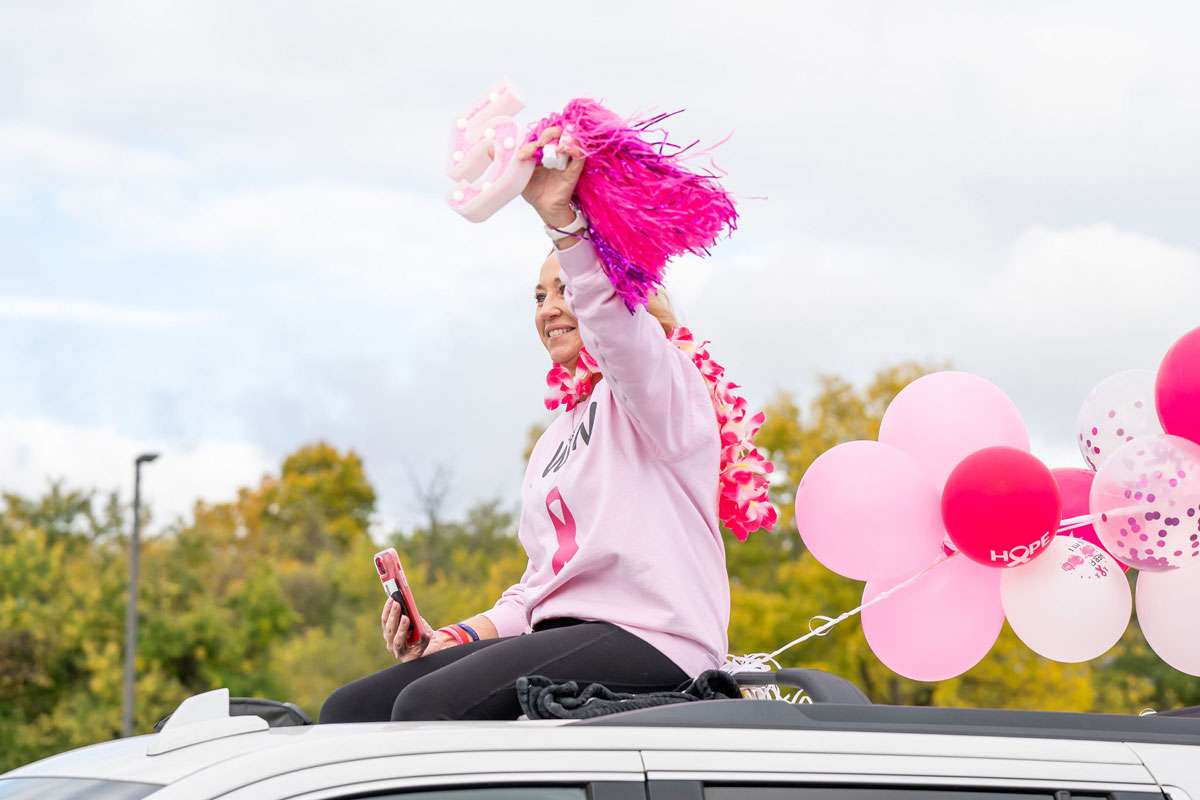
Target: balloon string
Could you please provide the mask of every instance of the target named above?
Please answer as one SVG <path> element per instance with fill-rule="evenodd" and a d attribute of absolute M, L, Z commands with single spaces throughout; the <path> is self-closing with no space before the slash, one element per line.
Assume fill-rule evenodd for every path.
<path fill-rule="evenodd" d="M 834 618 L 818 615 L 811 618 L 809 624 L 810 632 L 786 644 L 765 656 L 768 660 L 775 661 L 779 655 L 793 647 L 817 636 L 823 636 L 836 625 L 872 606 L 887 599 L 894 594 L 913 584 L 935 568 L 958 553 L 947 554 L 943 553 L 937 560 L 902 582 L 878 595 L 870 600 Z M 812 628 L 812 623 L 817 620 L 824 620 L 823 624 L 816 628 Z"/>
<path fill-rule="evenodd" d="M 1086 514 L 1066 519 L 1061 521 L 1056 533 L 1061 533 L 1090 525 L 1100 514 Z M 1122 516 L 1126 514 L 1133 513 L 1143 510 L 1141 506 L 1134 505 L 1120 508 L 1110 509 L 1106 513 L 1111 516 Z"/>
<path fill-rule="evenodd" d="M 1056 533 L 1060 534 L 1072 530 L 1090 525 L 1095 515 L 1088 514 L 1066 519 L 1061 521 Z"/>
<path fill-rule="evenodd" d="M 793 640 L 770 653 L 758 653 L 740 657 L 730 656 L 729 671 L 757 671 L 768 670 L 772 666 L 779 668 L 778 657 L 789 649 L 812 638 L 826 635 L 833 627 L 915 583 L 935 568 L 958 553 L 943 553 L 937 560 L 902 582 L 878 595 L 870 600 L 833 618 L 822 615 L 814 615 L 809 622 L 809 632 Z M 1084 527 L 1090 524 L 1097 515 L 1086 514 L 1066 519 L 1061 521 L 1055 533 L 1062 533 Z M 1115 509 L 1109 513 L 1121 514 L 1134 509 L 1134 507 Z M 824 622 L 819 626 L 813 629 L 813 623 L 819 620 Z"/>

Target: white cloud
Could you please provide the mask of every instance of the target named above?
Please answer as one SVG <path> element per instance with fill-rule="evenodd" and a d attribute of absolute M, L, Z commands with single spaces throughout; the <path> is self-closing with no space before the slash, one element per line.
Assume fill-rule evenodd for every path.
<path fill-rule="evenodd" d="M 190 172 L 186 160 L 160 150 L 124 141 L 122 137 L 24 119 L 0 120 L 0 206 L 18 213 L 27 212 L 30 206 L 47 199 L 59 201 L 65 194 L 87 192 L 99 198 L 111 199 L 131 187 L 159 192 L 164 187 L 185 178 Z"/>
<path fill-rule="evenodd" d="M 1005 264 L 984 283 L 967 306 L 968 314 L 954 323 L 963 341 L 955 355 L 965 367 L 984 370 L 1009 392 L 1025 414 L 1036 439 L 1073 444 L 1075 417 L 1089 390 L 1107 376 L 1131 368 L 1156 369 L 1167 349 L 1177 338 L 1200 323 L 1193 298 L 1200 297 L 1200 249 L 1168 243 L 1154 237 L 1105 223 L 1059 229 L 1033 227 L 1018 237 Z"/>
<path fill-rule="evenodd" d="M 1200 297 L 1200 251 L 1107 224 L 1054 229 L 1036 225 L 1018 236 L 1007 253 L 981 254 L 975 262 L 894 247 L 793 237 L 788 244 L 747 246 L 731 257 L 718 257 L 690 311 L 697 334 L 714 340 L 713 352 L 754 400 L 764 399 L 777 387 L 809 394 L 814 374 L 828 371 L 864 381 L 878 366 L 906 359 L 945 360 L 990 379 L 1015 398 L 1042 453 L 1058 461 L 1073 454 L 1074 418 L 1089 389 L 1109 374 L 1135 367 L 1155 368 L 1169 344 L 1200 321 L 1193 298 Z"/>
<path fill-rule="evenodd" d="M 1017 328 L 1037 330 L 1040 336 L 1079 342 L 1095 353 L 1100 342 L 1106 354 L 1115 346 L 1128 353 L 1122 344 L 1142 340 L 1146 330 L 1159 330 L 1173 322 L 1184 324 L 1200 316 L 1189 312 L 1187 298 L 1200 297 L 1200 252 L 1104 223 L 1056 230 L 1039 226 L 1026 231 L 1014 242 L 1010 259 L 989 285 L 980 307 L 1001 310 Z"/>
<path fill-rule="evenodd" d="M 413 282 L 463 282 L 474 277 L 469 271 L 447 269 L 445 265 L 465 245 L 481 258 L 506 239 L 501 226 L 487 228 L 488 237 L 452 213 L 442 200 L 397 188 L 381 188 L 362 184 L 294 181 L 241 188 L 200 189 L 184 181 L 166 187 L 132 182 L 118 186 L 83 186 L 62 191 L 61 205 L 80 224 L 99 233 L 115 253 L 126 255 L 148 254 L 171 263 L 190 264 L 191 258 L 253 264 L 258 272 L 329 278 L 329 287 L 353 290 L 367 300 L 376 298 L 373 289 Z"/>
<path fill-rule="evenodd" d="M 276 6 L 126 3 L 64 15 L 40 3 L 7 11 L 0 35 L 0 201 L 19 212 L 0 256 L 23 253 L 21 272 L 0 264 L 0 293 L 23 300 L 71 295 L 66 306 L 25 306 L 10 347 L 28 381 L 19 412 L 108 421 L 152 438 L 156 418 L 191 434 L 243 438 L 276 453 L 318 436 L 365 451 L 386 509 L 406 506 L 403 462 L 436 453 L 462 461 L 463 500 L 510 487 L 526 423 L 541 416 L 537 397 L 544 357 L 528 331 L 527 283 L 545 246 L 532 215 L 517 204 L 480 227 L 464 223 L 442 205 L 445 126 L 482 89 L 503 72 L 527 90 L 530 120 L 579 93 L 600 97 L 619 110 L 688 108 L 670 127 L 677 137 L 732 138 L 717 154 L 744 213 L 739 232 L 707 261 L 677 264 L 667 281 L 683 317 L 754 399 L 781 387 L 807 392 L 819 370 L 865 379 L 879 365 L 907 358 L 946 359 L 991 378 L 1014 396 L 1047 453 L 1064 437 L 1088 388 L 1107 373 L 1153 363 L 1173 338 L 1197 320 L 1186 299 L 1196 295 L 1195 142 L 1200 133 L 1200 68 L 1190 39 L 1196 8 L 1149 16 L 1118 2 L 904 7 L 858 1 L 810 4 L 672 2 L 655 12 L 671 26 L 628 24 L 646 9 L 620 0 L 584 12 L 570 36 L 513 49 L 533 4 L 488 7 L 450 1 L 418 8 L 382 3 L 281 14 Z M 142 326 L 195 324 L 195 316 L 139 308 L 174 308 L 176 295 L 214 310 L 224 324 L 169 337 L 118 329 L 94 336 L 36 320 L 140 320 Z"/>
<path fill-rule="evenodd" d="M 23 320 L 91 324 L 112 326 L 147 327 L 163 328 L 187 326 L 205 323 L 212 319 L 212 315 L 200 312 L 177 312 L 116 306 L 78 299 L 0 295 L 0 320 Z"/>
<path fill-rule="evenodd" d="M 186 164 L 182 159 L 160 152 L 92 135 L 28 121 L 0 122 L 0 177 L 11 184 L 17 181 L 89 182 L 101 179 L 118 180 L 175 179 L 186 171 Z"/>
<path fill-rule="evenodd" d="M 4 490 L 32 496 L 41 494 L 51 480 L 63 479 L 69 488 L 94 489 L 104 492 L 118 489 L 124 502 L 132 502 L 133 461 L 140 453 L 157 452 L 162 456 L 156 461 L 143 467 L 143 500 L 152 510 L 156 527 L 190 515 L 195 501 L 201 498 L 212 502 L 233 499 L 239 486 L 255 484 L 264 473 L 278 468 L 259 447 L 245 442 L 213 440 L 186 442 L 132 438 L 110 427 L 77 426 L 47 419 L 0 416 L 0 484 Z"/>

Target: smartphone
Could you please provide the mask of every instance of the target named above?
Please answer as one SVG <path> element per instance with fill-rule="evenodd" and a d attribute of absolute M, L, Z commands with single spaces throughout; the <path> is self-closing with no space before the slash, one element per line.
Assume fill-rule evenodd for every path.
<path fill-rule="evenodd" d="M 408 644 L 413 645 L 421 640 L 421 618 L 410 588 L 405 576 L 397 553 L 394 547 L 375 553 L 374 560 L 375 568 L 386 595 L 400 605 L 402 613 L 410 619 L 410 627 L 407 639 Z"/>

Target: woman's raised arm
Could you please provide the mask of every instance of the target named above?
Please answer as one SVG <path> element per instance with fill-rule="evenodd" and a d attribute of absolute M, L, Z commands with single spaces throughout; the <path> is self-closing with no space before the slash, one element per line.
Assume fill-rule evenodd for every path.
<path fill-rule="evenodd" d="M 596 360 L 618 403 L 662 458 L 676 454 L 712 440 L 714 423 L 703 378 L 687 358 L 665 336 L 660 323 L 642 306 L 631 314 L 605 274 L 593 248 L 586 239 L 570 236 L 556 240 L 555 244 L 569 303 L 580 325 L 580 335 L 589 354 Z M 558 140 L 558 151 L 570 158 L 563 171 L 538 166 L 523 195 L 549 228 L 565 229 L 576 219 L 571 200 L 586 158 L 573 142 L 554 127 L 546 129 L 537 141 L 524 146 L 519 156 L 531 159 L 536 149 Z"/>
<path fill-rule="evenodd" d="M 675 455 L 715 439 L 715 424 L 707 389 L 699 372 L 686 356 L 668 340 L 659 321 L 641 306 L 631 314 L 605 275 L 590 243 L 585 240 L 557 253 L 567 289 L 567 298 L 580 325 L 580 334 L 589 354 L 595 359 L 616 400 L 662 457 Z"/>

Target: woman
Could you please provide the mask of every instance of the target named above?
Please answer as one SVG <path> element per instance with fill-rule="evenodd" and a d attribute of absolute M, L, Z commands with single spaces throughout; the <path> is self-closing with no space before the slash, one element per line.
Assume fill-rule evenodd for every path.
<path fill-rule="evenodd" d="M 568 407 L 539 438 L 526 469 L 519 536 L 530 560 L 522 578 L 488 611 L 434 633 L 423 619 L 421 643 L 406 646 L 410 622 L 389 599 L 381 618 L 385 643 L 399 664 L 338 689 L 327 699 L 320 716 L 321 723 L 381 720 L 512 719 L 520 715 L 514 683 L 519 676 L 539 673 L 552 679 L 602 683 L 619 692 L 670 691 L 702 671 L 720 666 L 726 652 L 730 593 L 717 517 L 720 435 L 706 381 L 690 358 L 663 334 L 672 321 L 663 303 L 651 302 L 662 323 L 643 307 L 631 315 L 603 273 L 590 243 L 573 235 L 584 223 L 569 203 L 584 164 L 583 154 L 563 136 L 558 149 L 571 157 L 564 171 L 538 167 L 523 195 L 542 219 L 556 247 L 541 268 L 535 292 L 535 327 L 559 374 L 574 391 L 563 394 Z M 539 146 L 558 141 L 560 130 L 551 127 L 520 153 L 529 160 Z"/>

